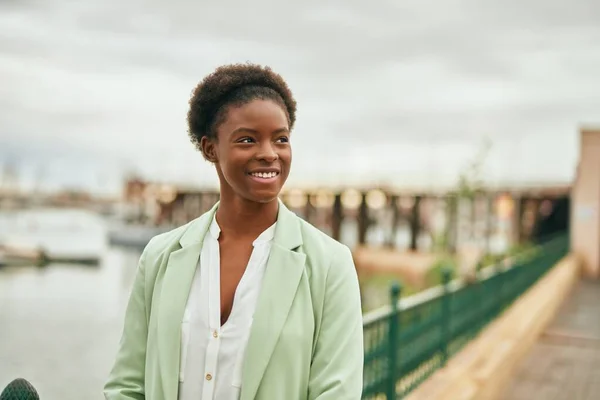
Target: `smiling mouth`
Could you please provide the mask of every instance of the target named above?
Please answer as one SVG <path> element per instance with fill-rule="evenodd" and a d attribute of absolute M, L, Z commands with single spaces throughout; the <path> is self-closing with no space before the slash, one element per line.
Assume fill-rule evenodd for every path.
<path fill-rule="evenodd" d="M 250 173 L 249 175 L 256 178 L 261 179 L 271 179 L 277 177 L 279 174 L 279 172 L 256 172 L 254 173 Z"/>

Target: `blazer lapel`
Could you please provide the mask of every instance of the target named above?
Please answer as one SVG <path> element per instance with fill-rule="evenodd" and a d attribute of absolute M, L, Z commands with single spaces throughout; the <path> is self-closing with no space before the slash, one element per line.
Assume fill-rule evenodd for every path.
<path fill-rule="evenodd" d="M 252 400 L 255 396 L 274 349 L 286 320 L 304 270 L 306 255 L 292 251 L 302 245 L 302 238 L 299 219 L 280 202 L 277 225 L 273 244 L 267 264 L 248 342 L 243 368 L 243 381 L 241 395 L 241 400 Z"/>
<path fill-rule="evenodd" d="M 177 399 L 180 352 L 181 323 L 201 251 L 204 238 L 217 207 L 218 202 L 211 210 L 192 222 L 179 241 L 181 248 L 171 253 L 165 270 L 160 296 L 157 326 L 158 333 L 157 337 L 159 360 L 165 399 Z"/>

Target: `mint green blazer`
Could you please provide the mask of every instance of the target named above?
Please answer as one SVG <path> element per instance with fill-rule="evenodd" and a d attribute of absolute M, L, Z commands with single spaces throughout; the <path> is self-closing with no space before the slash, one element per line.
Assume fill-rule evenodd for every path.
<path fill-rule="evenodd" d="M 363 329 L 359 285 L 351 253 L 347 247 L 329 237 L 291 212 L 280 202 L 276 231 L 249 337 L 242 368 L 243 373 L 241 400 L 357 400 L 361 398 L 363 376 Z M 218 205 L 186 225 L 155 237 L 148 243 L 141 256 L 125 316 L 124 327 L 115 362 L 104 388 L 105 398 L 109 400 L 143 399 L 150 400 L 177 400 L 178 394 L 181 322 L 205 235 Z"/>

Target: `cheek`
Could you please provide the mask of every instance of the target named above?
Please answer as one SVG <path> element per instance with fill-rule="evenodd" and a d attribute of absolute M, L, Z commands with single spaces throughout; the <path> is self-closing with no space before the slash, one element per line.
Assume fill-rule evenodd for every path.
<path fill-rule="evenodd" d="M 235 158 L 228 155 L 220 158 L 219 162 L 219 166 L 223 175 L 228 182 L 233 183 L 232 181 L 236 180 L 245 175 L 246 170 L 245 167 L 246 164 L 241 160 Z"/>
<path fill-rule="evenodd" d="M 293 149 L 289 148 L 284 150 L 279 155 L 282 161 L 287 164 L 291 163 L 292 159 L 292 150 Z"/>
<path fill-rule="evenodd" d="M 287 156 L 284 160 L 284 162 L 286 165 L 286 169 L 289 175 L 289 173 L 291 168 L 292 158 L 292 152 L 290 151 Z"/>

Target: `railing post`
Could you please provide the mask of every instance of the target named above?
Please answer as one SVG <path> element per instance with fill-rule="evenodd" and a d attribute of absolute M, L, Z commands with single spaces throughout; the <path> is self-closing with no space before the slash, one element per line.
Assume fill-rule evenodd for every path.
<path fill-rule="evenodd" d="M 390 293 L 391 307 L 391 311 L 389 323 L 388 340 L 389 349 L 388 358 L 388 380 L 386 390 L 386 400 L 396 400 L 396 386 L 398 371 L 398 349 L 399 345 L 398 341 L 399 333 L 399 312 L 398 303 L 401 291 L 401 286 L 398 282 L 394 282 L 391 287 Z"/>
<path fill-rule="evenodd" d="M 450 329 L 451 317 L 450 290 L 449 286 L 451 275 L 451 271 L 446 266 L 441 270 L 444 293 L 441 302 L 441 332 L 442 354 L 442 366 L 446 365 L 448 359 L 450 336 Z"/>
<path fill-rule="evenodd" d="M 503 291 L 503 286 L 505 278 L 503 264 L 503 260 L 499 257 L 495 257 L 494 262 L 494 269 L 496 277 L 498 284 L 496 298 L 495 302 L 496 302 L 495 312 L 496 316 L 500 314 L 504 308 Z"/>
<path fill-rule="evenodd" d="M 486 301 L 484 287 L 482 277 L 482 273 L 483 263 L 480 261 L 478 261 L 475 268 L 475 278 L 477 287 L 478 303 L 478 309 L 477 320 L 476 324 L 477 330 L 474 334 L 478 333 L 488 321 L 489 316 L 486 312 Z"/>

